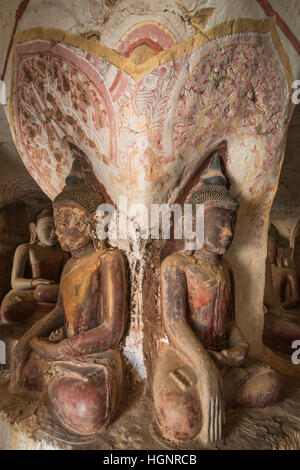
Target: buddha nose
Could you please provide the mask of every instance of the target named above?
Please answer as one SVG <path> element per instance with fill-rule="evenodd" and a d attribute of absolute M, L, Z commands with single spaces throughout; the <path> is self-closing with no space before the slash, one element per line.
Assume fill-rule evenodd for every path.
<path fill-rule="evenodd" d="M 53 239 L 57 238 L 56 237 L 56 234 L 54 226 L 50 233 L 50 237 Z"/>
<path fill-rule="evenodd" d="M 224 226 L 222 230 L 222 238 L 226 238 L 224 239 L 231 238 L 232 236 L 232 232 L 233 234 L 231 227 L 227 226 Z"/>

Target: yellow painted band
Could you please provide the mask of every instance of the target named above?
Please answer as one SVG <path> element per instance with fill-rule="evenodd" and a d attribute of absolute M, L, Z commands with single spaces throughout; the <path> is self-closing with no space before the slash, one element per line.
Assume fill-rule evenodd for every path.
<path fill-rule="evenodd" d="M 15 48 L 17 44 L 35 40 L 53 41 L 76 47 L 95 54 L 105 59 L 114 65 L 119 69 L 127 73 L 136 81 L 140 80 L 153 70 L 174 58 L 178 58 L 184 54 L 191 52 L 200 46 L 216 38 L 236 33 L 250 32 L 263 33 L 271 32 L 274 45 L 278 53 L 287 77 L 290 89 L 293 81 L 293 75 L 289 59 L 280 39 L 275 20 L 271 18 L 261 20 L 247 19 L 240 18 L 222 23 L 204 32 L 200 32 L 194 36 L 185 41 L 178 43 L 169 49 L 163 51 L 140 64 L 136 64 L 129 59 L 121 55 L 116 51 L 106 46 L 78 35 L 72 34 L 63 30 L 53 29 L 36 28 L 21 32 L 16 35 L 14 42 L 14 49 L 12 69 L 11 92 L 11 96 L 9 114 L 14 141 L 20 155 L 22 155 L 19 148 L 16 136 L 14 117 L 14 98 L 15 62 Z"/>
<path fill-rule="evenodd" d="M 172 59 L 178 58 L 184 54 L 189 53 L 196 49 L 200 46 L 214 39 L 224 36 L 236 33 L 251 32 L 264 33 L 271 32 L 274 45 L 279 55 L 287 77 L 290 87 L 293 80 L 293 75 L 288 56 L 282 44 L 273 18 L 260 20 L 246 19 L 241 18 L 222 23 L 204 32 L 200 32 L 194 36 L 161 52 L 142 63 L 138 64 L 120 54 L 115 50 L 87 38 L 61 30 L 55 29 L 36 28 L 21 32 L 15 36 L 14 47 L 18 44 L 34 40 L 38 40 L 53 41 L 76 47 L 95 54 L 105 59 L 138 81 L 145 77 L 150 72 Z"/>

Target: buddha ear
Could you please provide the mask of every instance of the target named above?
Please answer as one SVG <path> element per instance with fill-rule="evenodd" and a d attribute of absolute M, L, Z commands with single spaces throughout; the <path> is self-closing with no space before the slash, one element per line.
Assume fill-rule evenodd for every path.
<path fill-rule="evenodd" d="M 92 214 L 88 214 L 87 217 L 87 222 L 89 229 L 89 230 L 91 237 L 91 239 L 95 232 L 95 217 L 94 213 Z"/>
<path fill-rule="evenodd" d="M 31 223 L 29 224 L 30 238 L 30 243 L 36 243 L 38 242 L 38 238 L 37 234 L 36 225 L 35 223 Z"/>
<path fill-rule="evenodd" d="M 103 243 L 102 245 L 101 240 L 98 239 L 96 227 L 97 224 L 96 213 L 95 211 L 94 213 L 89 215 L 88 220 L 89 233 L 94 247 L 97 252 L 101 251 L 103 248 Z"/>

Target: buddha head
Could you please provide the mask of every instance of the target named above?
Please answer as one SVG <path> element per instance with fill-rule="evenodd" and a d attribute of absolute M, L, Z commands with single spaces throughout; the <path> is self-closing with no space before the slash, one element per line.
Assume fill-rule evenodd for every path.
<path fill-rule="evenodd" d="M 273 264 L 277 263 L 278 259 L 279 251 L 279 234 L 277 230 L 274 226 L 275 225 L 271 225 L 268 234 L 267 249 L 267 253 L 271 264 Z"/>
<path fill-rule="evenodd" d="M 237 201 L 230 193 L 227 188 L 226 179 L 222 172 L 221 168 L 220 155 L 215 155 L 212 159 L 208 167 L 204 172 L 201 179 L 201 185 L 193 191 L 186 204 L 191 204 L 193 217 L 195 220 L 197 204 L 204 204 L 204 240 L 202 249 L 212 254 L 219 255 L 223 255 L 229 248 L 232 242 L 234 234 L 238 207 Z"/>
<path fill-rule="evenodd" d="M 55 246 L 57 243 L 57 238 L 55 232 L 53 213 L 51 209 L 44 209 L 36 218 L 36 223 L 30 224 L 31 240 L 32 243 L 38 243 L 44 246 Z"/>
<path fill-rule="evenodd" d="M 95 214 L 98 206 L 104 202 L 103 195 L 97 192 L 86 182 L 81 168 L 81 164 L 79 160 L 75 158 L 69 175 L 66 179 L 66 183 L 62 191 L 56 197 L 53 204 L 53 211 L 55 224 L 56 234 L 63 250 L 73 253 L 79 249 L 89 245 L 92 241 L 96 250 L 98 247 L 95 226 Z"/>

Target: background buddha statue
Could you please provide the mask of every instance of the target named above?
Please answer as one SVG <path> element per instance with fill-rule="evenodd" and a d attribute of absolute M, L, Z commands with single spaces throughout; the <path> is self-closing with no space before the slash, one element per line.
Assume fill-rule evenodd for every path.
<path fill-rule="evenodd" d="M 62 270 L 67 257 L 58 243 L 55 233 L 53 214 L 51 209 L 45 209 L 36 217 L 36 224 L 30 224 L 31 238 L 31 242 L 20 245 L 17 249 L 14 256 L 11 280 L 12 289 L 4 298 L 1 305 L 1 321 L 4 323 L 10 323 L 27 320 L 37 309 L 38 304 L 44 307 L 42 310 L 51 310 L 57 301 L 58 293 L 58 286 Z"/>
<path fill-rule="evenodd" d="M 300 339 L 300 296 L 298 279 L 295 271 L 291 268 L 283 267 L 281 261 L 281 251 L 279 245 L 279 234 L 275 227 L 271 225 L 268 238 L 268 254 L 266 260 L 266 269 L 265 282 L 264 303 L 266 311 L 264 320 L 263 343 L 271 349 L 287 356 L 290 358 L 294 350 L 292 347 L 293 341 Z"/>
<path fill-rule="evenodd" d="M 106 427 L 117 408 L 122 387 L 122 365 L 118 345 L 123 334 L 125 319 L 126 291 L 125 266 L 123 258 L 119 250 L 106 248 L 104 242 L 96 238 L 94 216 L 98 205 L 104 202 L 102 195 L 94 191 L 81 175 L 79 162 L 74 161 L 70 176 L 66 178 L 66 185 L 54 201 L 54 217 L 57 236 L 63 249 L 71 252 L 71 257 L 67 262 L 61 277 L 59 297 L 55 309 L 37 323 L 21 338 L 14 351 L 11 369 L 10 391 L 17 394 L 25 390 L 48 391 L 49 399 L 52 409 L 59 423 L 73 433 L 87 435 L 99 432 Z"/>
<path fill-rule="evenodd" d="M 282 307 L 287 310 L 300 306 L 300 294 L 298 278 L 295 270 L 289 267 L 284 267 L 281 260 L 282 251 L 279 246 L 279 233 L 272 224 L 268 236 L 268 259 L 271 265 L 272 282 L 273 284 L 275 294 Z"/>
<path fill-rule="evenodd" d="M 184 250 L 175 253 L 165 259 L 162 265 L 161 274 L 163 323 L 170 342 L 168 348 L 162 352 L 154 376 L 153 391 L 155 409 L 159 429 L 164 437 L 173 440 L 199 439 L 206 443 L 221 440 L 225 408 L 236 407 L 265 407 L 277 401 L 281 394 L 281 382 L 278 374 L 268 366 L 247 358 L 249 347 L 235 323 L 233 274 L 228 264 L 222 257 L 230 246 L 234 235 L 238 205 L 236 201 L 226 188 L 226 180 L 221 171 L 219 156 L 215 156 L 202 177 L 202 185 L 193 191 L 187 202 L 192 205 L 193 214 L 196 218 L 196 204 L 204 204 L 204 243 L 201 249 L 193 251 Z"/>

